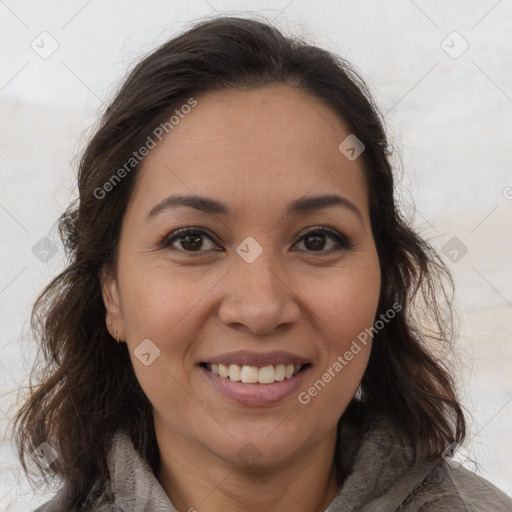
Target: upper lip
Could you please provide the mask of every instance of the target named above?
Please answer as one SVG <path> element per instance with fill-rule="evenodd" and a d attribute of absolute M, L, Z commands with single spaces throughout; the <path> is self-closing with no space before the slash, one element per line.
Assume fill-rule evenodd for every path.
<path fill-rule="evenodd" d="M 296 354 L 283 351 L 273 351 L 264 353 L 260 353 L 249 351 L 234 351 L 212 356 L 200 362 L 204 363 L 223 364 L 229 365 L 233 364 L 241 366 L 255 366 L 259 367 L 282 364 L 289 365 L 289 364 L 298 365 L 303 365 L 309 363 L 308 360 Z"/>

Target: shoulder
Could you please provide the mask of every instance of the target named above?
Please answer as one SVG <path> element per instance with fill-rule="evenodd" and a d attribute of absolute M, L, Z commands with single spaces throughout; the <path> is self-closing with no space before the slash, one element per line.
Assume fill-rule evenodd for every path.
<path fill-rule="evenodd" d="M 453 468 L 443 460 L 431 470 L 421 484 L 410 494 L 408 499 L 404 504 L 403 512 L 440 512 L 444 511 L 457 512 L 512 512 L 512 498 L 484 478 L 461 466 Z"/>
<path fill-rule="evenodd" d="M 345 477 L 339 488 L 338 494 L 328 509 L 328 512 L 340 511 L 361 512 L 512 512 L 512 499 L 484 478 L 461 466 L 455 468 L 451 466 L 441 457 L 416 461 L 413 443 L 402 428 L 391 418 L 380 415 L 371 419 L 371 424 L 359 439 L 356 434 L 358 430 L 357 425 L 344 433 L 340 431 L 340 442 L 342 454 L 350 459 Z M 351 450 L 350 446 L 355 445 L 357 440 L 357 448 Z"/>
<path fill-rule="evenodd" d="M 64 495 L 64 490 L 62 490 L 48 501 L 44 503 L 32 512 L 60 512 L 62 509 L 62 499 Z"/>
<path fill-rule="evenodd" d="M 69 512 L 69 507 L 67 506 L 69 493 L 67 487 L 63 487 L 60 491 L 49 500 L 38 507 L 32 512 Z M 112 502 L 108 493 L 104 492 L 101 496 L 95 497 L 92 501 L 86 500 L 86 502 L 79 506 L 80 509 L 89 512 L 111 512 L 121 509 L 115 508 L 114 502 Z"/>
<path fill-rule="evenodd" d="M 97 477 L 94 483 L 80 489 L 70 486 L 69 482 L 64 485 L 53 498 L 32 512 L 70 512 L 70 509 L 91 512 L 112 512 L 116 510 L 138 511 L 147 510 L 174 510 L 149 465 L 142 455 L 136 450 L 128 433 L 120 430 L 113 436 L 106 459 L 108 469 L 108 473 Z M 84 492 L 83 496 L 76 495 L 78 490 Z"/>
<path fill-rule="evenodd" d="M 134 457 L 133 448 L 127 434 L 120 430 L 114 434 L 111 440 L 107 458 L 108 473 L 106 477 L 97 476 L 95 481 L 86 487 L 85 495 L 79 499 L 77 496 L 77 489 L 66 481 L 57 493 L 48 501 L 36 508 L 33 512 L 70 512 L 70 509 L 91 512 L 112 512 L 115 508 L 115 487 L 112 481 L 112 477 L 119 462 L 115 452 L 119 451 L 119 447 L 127 445 L 132 448 L 132 452 L 128 451 L 123 451 L 120 458 L 124 462 Z M 85 488 L 82 484 L 81 492 Z"/>

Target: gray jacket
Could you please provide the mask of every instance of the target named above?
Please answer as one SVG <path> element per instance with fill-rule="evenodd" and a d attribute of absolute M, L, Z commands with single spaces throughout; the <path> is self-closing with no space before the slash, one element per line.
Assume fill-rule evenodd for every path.
<path fill-rule="evenodd" d="M 346 477 L 335 498 L 324 512 L 512 512 L 512 499 L 486 480 L 461 466 L 453 467 L 442 459 L 420 464 L 412 464 L 412 449 L 387 421 L 380 420 L 362 438 L 357 451 L 353 454 L 350 474 Z M 111 478 L 103 484 L 103 494 L 87 512 L 177 512 L 148 465 L 135 449 L 128 435 L 119 430 L 115 435 L 107 459 Z M 38 508 L 35 512 L 60 512 L 59 503 L 66 489 L 62 489 L 54 498 Z M 350 435 L 343 438 L 341 449 L 350 454 Z"/>

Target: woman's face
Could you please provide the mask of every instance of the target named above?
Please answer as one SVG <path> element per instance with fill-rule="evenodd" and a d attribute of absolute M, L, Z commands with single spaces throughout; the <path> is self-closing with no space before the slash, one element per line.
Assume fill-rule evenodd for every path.
<path fill-rule="evenodd" d="M 337 149 L 350 133 L 325 103 L 285 85 L 246 91 L 210 93 L 197 97 L 198 103 L 145 158 L 123 221 L 116 277 L 103 280 L 107 318 L 127 345 L 137 378 L 153 407 L 157 436 L 175 440 L 176 444 L 235 463 L 248 460 L 267 465 L 283 463 L 327 438 L 334 439 L 336 424 L 358 387 L 366 367 L 371 346 L 359 343 L 360 350 L 348 361 L 344 356 L 360 333 L 373 325 L 380 289 L 380 269 L 370 225 L 368 195 L 360 157 L 351 162 Z M 329 195 L 343 199 L 326 203 L 312 198 Z M 191 232 L 172 235 L 176 230 L 185 228 Z M 290 378 L 295 366 L 303 368 Z"/>

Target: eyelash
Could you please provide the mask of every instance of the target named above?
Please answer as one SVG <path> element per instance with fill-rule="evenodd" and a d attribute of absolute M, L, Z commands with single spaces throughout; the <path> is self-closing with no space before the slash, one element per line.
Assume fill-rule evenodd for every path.
<path fill-rule="evenodd" d="M 305 251 L 315 255 L 329 255 L 336 252 L 352 250 L 353 245 L 345 236 L 338 233 L 333 229 L 323 226 L 316 226 L 308 229 L 295 243 L 300 242 L 315 234 L 327 235 L 336 241 L 340 248 L 327 250 L 315 251 Z M 208 251 L 201 250 L 197 251 L 188 251 L 171 247 L 174 242 L 187 235 L 197 235 L 204 236 L 215 242 L 208 232 L 201 228 L 186 227 L 178 229 L 165 236 L 158 244 L 159 249 L 163 250 L 174 249 L 194 256 L 198 256 Z"/>

